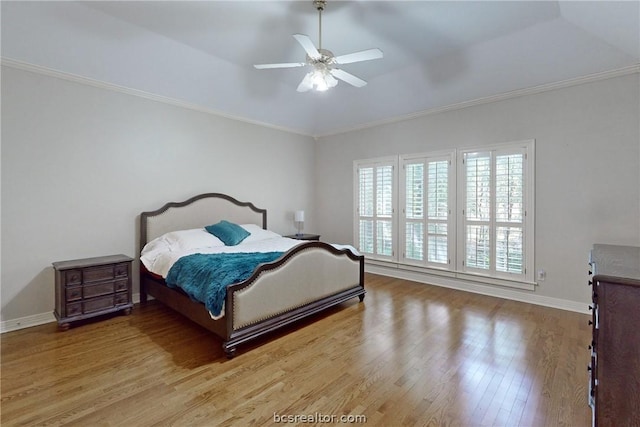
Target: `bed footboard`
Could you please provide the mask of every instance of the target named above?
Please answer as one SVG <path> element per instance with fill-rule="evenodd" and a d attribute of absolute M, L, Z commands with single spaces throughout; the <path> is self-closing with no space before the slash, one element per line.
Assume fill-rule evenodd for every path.
<path fill-rule="evenodd" d="M 233 357 L 237 345 L 293 322 L 355 297 L 364 298 L 364 257 L 355 255 L 349 250 L 339 250 L 330 245 L 320 242 L 310 242 L 298 246 L 277 261 L 260 266 L 252 276 L 244 282 L 228 287 L 225 307 L 227 322 L 227 338 L 222 347 L 229 357 Z"/>

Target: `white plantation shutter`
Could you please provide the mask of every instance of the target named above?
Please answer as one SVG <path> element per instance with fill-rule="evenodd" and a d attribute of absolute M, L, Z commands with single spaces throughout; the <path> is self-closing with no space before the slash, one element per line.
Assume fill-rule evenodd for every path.
<path fill-rule="evenodd" d="M 410 270 L 421 271 L 482 282 L 530 289 L 534 281 L 534 164 L 535 142 L 531 140 L 464 150 L 452 150 L 357 161 L 354 162 L 354 242 L 367 259 L 394 262 L 398 268 L 410 266 Z"/>
<path fill-rule="evenodd" d="M 409 260 L 424 261 L 424 235 L 425 231 L 424 222 L 425 218 L 424 213 L 425 196 L 424 192 L 425 182 L 423 161 L 413 162 L 404 164 L 405 180 L 405 189 L 404 193 L 406 202 L 404 208 L 405 224 L 405 243 L 404 258 Z"/>
<path fill-rule="evenodd" d="M 533 158 L 527 155 L 531 149 L 529 144 L 513 144 L 513 145 L 477 152 L 467 151 L 462 153 L 461 186 L 463 205 L 462 231 L 464 244 L 460 248 L 463 270 L 470 272 L 477 272 L 500 278 L 510 278 L 519 277 L 523 280 L 532 280 L 533 250 L 527 253 L 527 239 L 533 240 L 533 221 L 527 221 L 527 211 L 533 211 L 533 190 L 533 179 L 528 170 L 533 168 Z"/>
<path fill-rule="evenodd" d="M 448 264 L 449 260 L 449 224 L 450 216 L 449 201 L 451 192 L 449 186 L 450 181 L 449 177 L 452 162 L 448 159 L 442 160 L 427 160 L 427 196 L 427 261 L 433 263 Z"/>
<path fill-rule="evenodd" d="M 454 190 L 452 168 L 453 151 L 443 155 L 435 156 L 410 156 L 402 159 L 401 197 L 402 217 L 402 229 L 404 236 L 400 238 L 403 246 L 402 260 L 411 264 L 428 266 L 447 267 L 451 260 L 450 252 L 453 246 L 452 221 L 450 206 Z"/>
<path fill-rule="evenodd" d="M 361 168 L 358 173 L 359 203 L 358 211 L 360 212 L 359 225 L 359 247 L 362 252 L 369 253 L 374 253 L 374 238 L 373 227 L 374 223 L 373 219 L 374 209 L 374 167 L 368 167 L 366 168 Z"/>
<path fill-rule="evenodd" d="M 466 236 L 466 244 L 465 265 L 470 268 L 489 270 L 491 257 L 490 253 L 491 241 L 490 225 L 491 205 L 491 152 L 485 153 L 474 153 L 465 156 L 466 190 L 466 226 L 464 232 Z"/>
<path fill-rule="evenodd" d="M 355 231 L 358 250 L 370 258 L 391 259 L 395 256 L 394 242 L 396 238 L 395 227 L 395 209 L 396 201 L 395 186 L 396 160 L 386 159 L 369 162 L 354 162 L 354 169 L 356 180 L 356 193 L 358 197 L 356 205 L 356 224 Z"/>
<path fill-rule="evenodd" d="M 496 271 L 520 274 L 524 273 L 523 256 L 524 185 L 524 153 L 496 155 Z"/>

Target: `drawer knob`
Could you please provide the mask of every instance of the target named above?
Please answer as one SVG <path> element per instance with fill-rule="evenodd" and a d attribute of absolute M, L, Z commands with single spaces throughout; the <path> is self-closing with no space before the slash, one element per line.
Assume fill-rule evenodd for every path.
<path fill-rule="evenodd" d="M 588 286 L 592 286 L 593 283 L 590 279 L 588 282 Z"/>
<path fill-rule="evenodd" d="M 589 310 L 593 310 L 593 306 L 591 305 L 588 306 Z"/>
<path fill-rule="evenodd" d="M 592 367 L 589 365 L 588 364 L 587 369 L 589 372 L 592 371 Z"/>
<path fill-rule="evenodd" d="M 591 270 L 589 270 L 588 273 L 590 275 L 592 275 L 593 274 Z"/>
<path fill-rule="evenodd" d="M 593 325 L 593 323 L 590 319 L 588 322 L 588 325 Z"/>

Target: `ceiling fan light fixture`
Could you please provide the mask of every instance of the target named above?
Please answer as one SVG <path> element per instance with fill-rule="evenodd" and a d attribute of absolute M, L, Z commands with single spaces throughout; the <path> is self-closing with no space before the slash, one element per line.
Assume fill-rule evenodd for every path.
<path fill-rule="evenodd" d="M 319 91 L 325 91 L 332 87 L 335 87 L 339 82 L 329 73 L 324 69 L 317 69 L 309 73 L 312 84 L 314 90 Z"/>
<path fill-rule="evenodd" d="M 257 64 L 253 66 L 258 69 L 287 68 L 301 67 L 306 65 L 314 67 L 312 71 L 307 73 L 297 88 L 297 92 L 306 92 L 313 89 L 317 91 L 325 91 L 337 85 L 339 79 L 355 87 L 362 87 L 366 85 L 366 81 L 334 66 L 382 58 L 384 54 L 379 49 L 375 48 L 335 57 L 332 52 L 322 48 L 322 13 L 326 4 L 326 0 L 312 0 L 318 12 L 319 23 L 318 49 L 308 36 L 303 34 L 294 34 L 293 36 L 307 53 L 306 62 L 266 64 Z"/>

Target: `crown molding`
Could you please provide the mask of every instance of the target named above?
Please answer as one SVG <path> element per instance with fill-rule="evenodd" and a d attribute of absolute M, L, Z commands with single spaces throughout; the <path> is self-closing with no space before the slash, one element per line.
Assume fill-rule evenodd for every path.
<path fill-rule="evenodd" d="M 154 101 L 195 111 L 213 115 L 228 119 L 290 133 L 309 137 L 313 137 L 313 135 L 289 128 L 232 115 L 221 111 L 208 108 L 195 104 L 164 96 L 103 81 L 86 77 L 41 66 L 22 61 L 4 57 L 0 57 L 0 65 L 73 82 L 101 89 L 113 91 Z"/>
<path fill-rule="evenodd" d="M 326 133 L 319 134 L 313 136 L 318 140 L 327 137 L 375 127 L 409 120 L 422 117 L 466 108 L 510 99 L 529 95 L 533 95 L 545 92 L 618 77 L 636 73 L 640 73 L 640 64 L 633 65 L 621 68 L 592 74 L 584 76 L 512 91 L 490 96 L 434 108 L 391 118 L 375 121 Z"/>
<path fill-rule="evenodd" d="M 371 122 L 324 133 L 312 134 L 289 128 L 249 119 L 183 101 L 144 91 L 102 81 L 10 58 L 0 57 L 0 65 L 74 82 L 98 88 L 117 92 L 212 115 L 289 133 L 310 137 L 319 142 L 324 138 L 332 136 L 400 122 L 422 117 L 510 99 L 579 85 L 632 74 L 640 72 L 640 63 L 618 69 L 601 72 L 579 77 L 490 96 L 434 108 L 386 119 Z"/>

